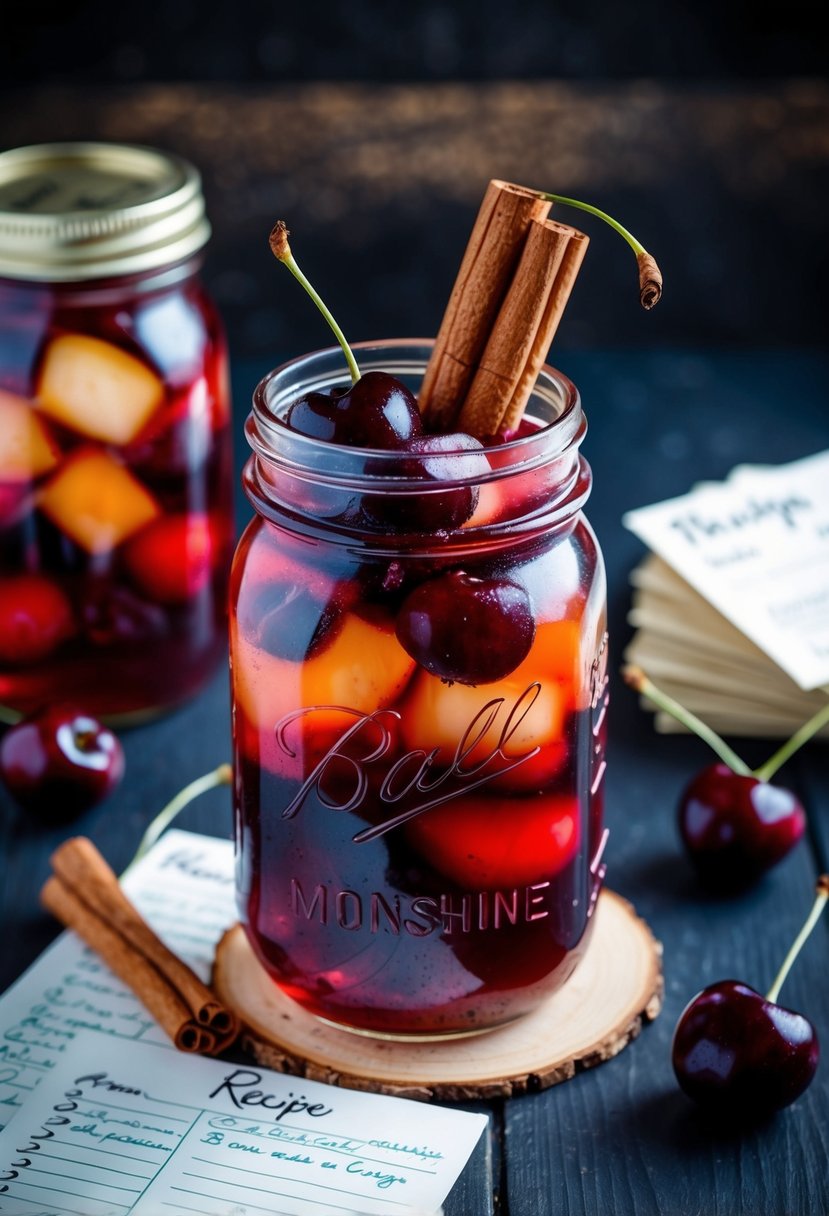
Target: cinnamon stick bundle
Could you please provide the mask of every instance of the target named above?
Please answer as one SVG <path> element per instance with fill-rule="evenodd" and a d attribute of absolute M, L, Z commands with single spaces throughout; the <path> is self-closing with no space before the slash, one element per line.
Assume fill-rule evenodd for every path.
<path fill-rule="evenodd" d="M 50 858 L 54 872 L 41 891 L 41 903 L 66 926 L 74 930 L 134 992 L 180 1050 L 216 1055 L 232 1044 L 239 1032 L 238 1020 L 187 965 L 164 945 L 125 895 L 113 871 L 91 841 L 81 836 L 65 841 Z"/>
<path fill-rule="evenodd" d="M 460 429 L 480 438 L 514 430 L 519 423 L 564 311 L 588 245 L 588 237 L 573 228 L 548 220 L 532 220 L 521 257 L 508 291 L 495 320 L 457 421 Z"/>
<path fill-rule="evenodd" d="M 452 430 L 501 305 L 521 256 L 531 221 L 545 219 L 552 205 L 527 188 L 493 179 L 488 186 L 462 261 L 419 394 L 420 411 L 435 431 Z"/>
<path fill-rule="evenodd" d="M 535 192 L 507 182 L 490 181 L 446 309 L 420 393 L 420 410 L 430 430 L 446 431 L 458 428 L 482 440 L 516 430 L 567 303 L 588 244 L 588 237 L 573 228 L 547 220 L 550 204 Z"/>

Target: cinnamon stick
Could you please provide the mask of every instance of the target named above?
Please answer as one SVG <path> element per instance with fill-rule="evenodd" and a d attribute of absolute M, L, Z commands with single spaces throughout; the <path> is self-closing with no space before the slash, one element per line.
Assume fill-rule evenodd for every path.
<path fill-rule="evenodd" d="M 509 434 L 518 427 L 542 366 L 547 358 L 549 350 L 567 304 L 589 244 L 589 237 L 575 229 L 569 229 L 570 234 L 551 290 L 548 295 L 542 317 L 521 374 L 515 382 L 512 397 L 505 410 L 498 429 Z"/>
<path fill-rule="evenodd" d="M 89 839 L 79 837 L 68 840 L 52 855 L 53 874 L 41 892 L 41 901 L 62 923 L 75 930 L 92 949 L 103 957 L 114 972 L 132 989 L 180 1049 L 215 1055 L 233 1042 L 239 1029 L 236 1018 L 185 963 L 170 951 L 147 924 L 123 892 L 113 871 Z"/>
<path fill-rule="evenodd" d="M 586 237 L 573 228 L 550 220 L 538 221 L 533 220 L 517 267 L 508 291 L 495 320 L 458 419 L 459 428 L 481 439 L 515 428 L 518 423 L 565 307 L 588 242 Z"/>
<path fill-rule="evenodd" d="M 545 219 L 552 205 L 527 188 L 493 179 L 488 186 L 463 258 L 437 337 L 419 394 L 420 409 L 430 428 L 437 431 L 452 429 L 523 249 L 531 221 Z"/>

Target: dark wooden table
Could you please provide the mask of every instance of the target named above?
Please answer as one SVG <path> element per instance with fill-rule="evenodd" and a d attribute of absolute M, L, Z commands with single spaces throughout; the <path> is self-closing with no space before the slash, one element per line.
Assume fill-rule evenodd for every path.
<path fill-rule="evenodd" d="M 697 480 L 722 477 L 739 461 L 779 463 L 829 446 L 829 356 L 764 350 L 741 353 L 571 353 L 559 359 L 581 388 L 590 426 L 584 450 L 595 472 L 595 489 L 588 511 L 607 557 L 614 652 L 608 788 L 608 885 L 634 902 L 665 946 L 666 1002 L 661 1017 L 615 1059 L 545 1092 L 486 1105 L 492 1126 L 446 1204 L 446 1216 L 593 1216 L 611 1211 L 616 1216 L 799 1216 L 829 1212 L 829 1062 L 824 1064 L 806 1095 L 774 1121 L 747 1133 L 707 1126 L 676 1087 L 670 1063 L 671 1033 L 683 1005 L 706 983 L 734 976 L 762 989 L 769 985 L 810 904 L 816 875 L 829 865 L 829 769 L 826 743 L 811 743 L 780 775 L 802 795 L 810 814 L 810 837 L 758 887 L 738 898 L 718 901 L 701 893 L 678 846 L 673 814 L 680 788 L 710 757 L 704 745 L 688 737 L 660 737 L 616 673 L 626 636 L 629 574 L 643 548 L 619 523 L 624 510 L 684 492 Z M 124 733 L 129 777 L 111 800 L 71 827 L 92 837 L 117 871 L 127 863 L 149 818 L 187 781 L 230 756 L 227 675 L 221 670 L 199 699 L 156 723 Z M 0 914 L 3 927 L 0 990 L 4 989 L 54 936 L 57 927 L 37 907 L 37 892 L 47 873 L 47 856 L 64 834 L 27 821 L 0 792 Z M 786 1003 L 808 1014 L 829 1043 L 829 924 L 817 928 L 783 993 Z M 224 837 L 230 834 L 229 799 L 225 790 L 203 798 L 186 811 L 179 826 Z M 253 360 L 236 361 L 237 464 L 246 456 L 241 431 L 251 387 L 265 366 Z M 734 741 L 749 762 L 758 763 L 771 751 L 768 743 Z M 240 498 L 239 527 L 250 512 Z"/>

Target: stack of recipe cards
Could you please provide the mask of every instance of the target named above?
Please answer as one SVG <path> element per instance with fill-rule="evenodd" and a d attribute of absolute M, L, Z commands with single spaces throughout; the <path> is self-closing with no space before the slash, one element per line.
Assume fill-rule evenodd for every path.
<path fill-rule="evenodd" d="M 622 520 L 652 551 L 632 573 L 633 601 L 629 620 L 638 630 L 623 657 L 643 669 L 652 681 L 721 734 L 787 738 L 825 704 L 829 689 L 829 451 L 782 466 L 740 466 L 722 483 L 702 483 L 682 497 L 627 513 Z M 682 730 L 673 718 L 657 712 L 656 727 L 663 731 Z"/>
<path fill-rule="evenodd" d="M 0 1212 L 16 1216 L 191 1216 L 367 1216 L 428 1216 L 437 1213 L 488 1124 L 485 1116 L 320 1084 L 253 1065 L 179 1054 L 137 999 L 74 934 L 64 933 L 0 1000 Z M 156 932 L 206 980 L 216 942 L 235 917 L 231 842 L 171 830 L 127 876 L 124 889 Z"/>

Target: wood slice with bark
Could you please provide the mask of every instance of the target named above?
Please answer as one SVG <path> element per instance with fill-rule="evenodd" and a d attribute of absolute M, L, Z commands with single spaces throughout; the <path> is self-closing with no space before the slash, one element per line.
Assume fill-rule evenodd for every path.
<path fill-rule="evenodd" d="M 339 1029 L 318 1019 L 281 992 L 259 964 L 240 925 L 228 929 L 216 949 L 213 988 L 244 1023 L 241 1044 L 261 1066 L 335 1085 L 428 1101 L 506 1097 L 550 1087 L 612 1058 L 638 1035 L 643 1025 L 658 1016 L 662 1002 L 661 946 L 630 904 L 611 891 L 604 891 L 598 901 L 591 944 L 572 978 L 536 1010 L 516 1022 L 479 1035 L 426 1041 L 387 1040 Z"/>

